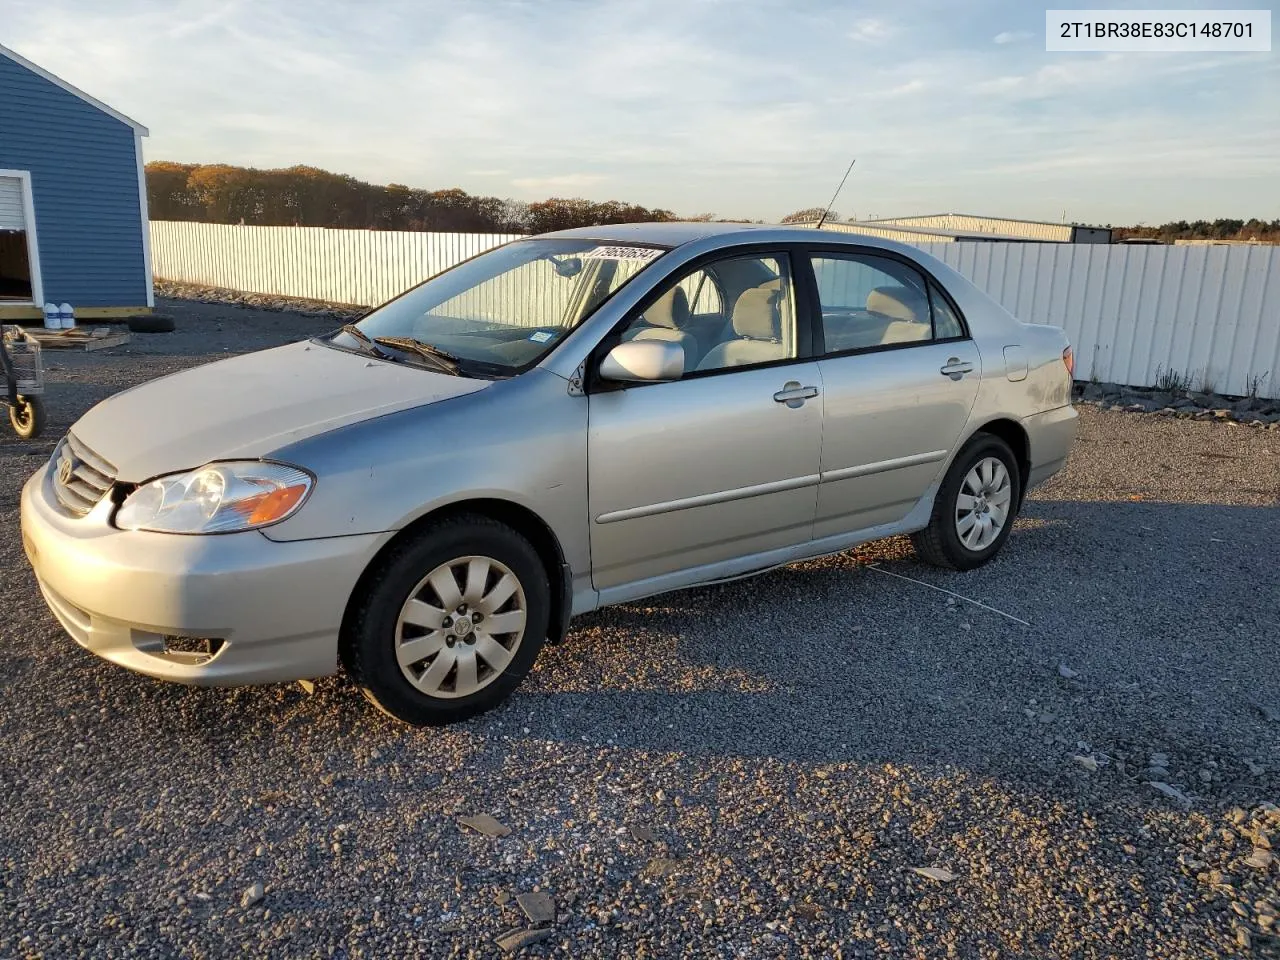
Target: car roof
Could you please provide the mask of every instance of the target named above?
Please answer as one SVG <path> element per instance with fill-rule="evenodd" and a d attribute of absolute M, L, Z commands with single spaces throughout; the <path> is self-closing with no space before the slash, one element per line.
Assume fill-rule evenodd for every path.
<path fill-rule="evenodd" d="M 919 257 L 920 251 L 898 242 L 877 237 L 830 231 L 818 231 L 810 227 L 749 223 L 731 223 L 692 221 L 667 221 L 593 226 L 536 235 L 535 238 L 561 238 L 650 244 L 673 248 L 696 241 L 711 238 L 723 239 L 725 244 L 755 242 L 784 242 L 833 244 L 879 248 L 896 251 Z"/>

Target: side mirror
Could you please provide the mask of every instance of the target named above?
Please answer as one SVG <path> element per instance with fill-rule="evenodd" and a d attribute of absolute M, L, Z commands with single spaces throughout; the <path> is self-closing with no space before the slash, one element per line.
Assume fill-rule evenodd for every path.
<path fill-rule="evenodd" d="M 605 380 L 623 382 L 656 382 L 678 380 L 684 373 L 685 356 L 683 347 L 679 344 L 660 340 L 634 340 L 618 344 L 604 357 L 599 369 L 600 376 Z"/>

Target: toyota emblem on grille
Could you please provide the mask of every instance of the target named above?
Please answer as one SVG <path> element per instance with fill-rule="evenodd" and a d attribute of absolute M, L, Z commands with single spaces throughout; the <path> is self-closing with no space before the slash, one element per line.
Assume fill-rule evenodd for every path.
<path fill-rule="evenodd" d="M 57 471 L 57 478 L 59 482 L 65 486 L 71 482 L 75 471 L 75 463 L 73 459 L 69 457 L 65 457 L 60 460 Z"/>

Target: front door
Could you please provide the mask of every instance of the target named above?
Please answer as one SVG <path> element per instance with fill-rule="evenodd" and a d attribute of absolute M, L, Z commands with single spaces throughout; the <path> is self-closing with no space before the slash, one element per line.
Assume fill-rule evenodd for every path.
<path fill-rule="evenodd" d="M 607 389 L 590 395 L 588 449 L 590 531 L 594 586 L 601 592 L 706 567 L 704 580 L 716 577 L 715 565 L 808 541 L 816 502 L 822 422 L 818 364 L 797 358 L 796 314 L 788 259 L 780 253 L 767 256 L 739 257 L 700 266 L 715 279 L 725 313 L 720 323 L 704 324 L 697 337 L 688 334 L 687 298 L 656 293 L 651 318 L 640 311 L 624 334 L 669 339 L 685 348 L 685 376 L 680 380 Z M 665 290 L 684 281 L 678 276 Z"/>

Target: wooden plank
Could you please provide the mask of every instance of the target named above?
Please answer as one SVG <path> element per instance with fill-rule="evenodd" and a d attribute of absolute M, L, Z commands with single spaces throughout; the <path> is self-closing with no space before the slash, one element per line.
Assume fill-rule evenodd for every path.
<path fill-rule="evenodd" d="M 130 341 L 131 337 L 130 333 L 122 331 L 116 332 L 107 327 L 100 327 L 87 331 L 79 328 L 65 331 L 50 331 L 35 329 L 27 331 L 46 349 L 74 349 L 93 351 L 119 346 Z"/>
<path fill-rule="evenodd" d="M 148 315 L 153 312 L 153 308 L 145 306 L 137 307 L 92 307 L 76 308 L 75 312 L 76 318 L 93 319 L 124 318 L 135 316 Z"/>
<path fill-rule="evenodd" d="M 76 307 L 75 312 L 77 320 L 120 319 L 143 315 L 150 315 L 154 309 L 150 307 L 142 306 L 140 307 Z M 4 306 L 0 301 L 0 320 L 8 321 L 19 320 L 43 320 L 43 312 L 41 308 L 28 306 Z"/>

